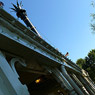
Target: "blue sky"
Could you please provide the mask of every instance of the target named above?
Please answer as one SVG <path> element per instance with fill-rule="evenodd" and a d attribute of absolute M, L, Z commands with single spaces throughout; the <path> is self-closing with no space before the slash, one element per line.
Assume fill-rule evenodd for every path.
<path fill-rule="evenodd" d="M 42 37 L 49 43 L 56 48 L 61 52 L 64 54 L 67 52 L 69 52 L 69 56 L 68 56 L 72 61 L 76 62 L 76 60 L 80 58 L 84 58 L 88 53 L 91 49 L 95 49 L 95 34 L 94 36 L 91 32 L 90 25 L 91 20 L 90 13 L 93 12 L 93 9 L 91 5 L 90 5 L 92 0 L 22 0 L 23 7 L 24 8 L 26 9 L 28 16 L 30 20 L 36 28 Z M 12 11 L 8 8 L 12 7 L 11 3 L 12 3 L 16 4 L 16 0 L 0 0 L 5 3 L 4 9 L 16 18 L 17 18 L 14 12 L 9 12 Z M 22 1 L 21 0 L 17 0 L 20 1 Z M 20 19 L 19 21 L 21 21 Z"/>

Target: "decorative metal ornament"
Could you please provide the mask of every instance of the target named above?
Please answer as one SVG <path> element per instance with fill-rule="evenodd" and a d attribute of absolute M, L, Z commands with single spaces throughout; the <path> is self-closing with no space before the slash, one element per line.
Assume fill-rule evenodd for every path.
<path fill-rule="evenodd" d="M 22 3 L 21 1 L 19 5 L 18 0 L 17 1 L 17 6 L 12 3 L 12 4 L 14 8 L 10 8 L 14 11 L 15 11 L 18 18 L 21 18 L 21 21 L 22 19 L 27 26 L 28 27 L 36 34 L 40 37 L 41 37 L 37 30 L 36 29 L 30 21 L 28 17 L 27 18 L 26 10 L 21 8 L 22 7 Z"/>

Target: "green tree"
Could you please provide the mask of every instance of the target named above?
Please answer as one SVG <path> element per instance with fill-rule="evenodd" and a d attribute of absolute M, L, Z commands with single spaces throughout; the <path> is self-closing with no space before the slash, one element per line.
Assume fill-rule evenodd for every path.
<path fill-rule="evenodd" d="M 85 57 L 86 65 L 85 64 L 85 69 L 89 74 L 93 81 L 95 81 L 95 49 L 93 50 L 92 50 L 89 52 L 87 57 Z"/>
<path fill-rule="evenodd" d="M 76 64 L 82 69 L 85 64 L 86 64 L 84 59 L 81 58 L 77 60 Z"/>
<path fill-rule="evenodd" d="M 95 82 L 95 49 L 94 49 L 90 51 L 87 56 L 83 59 L 81 58 L 77 60 L 76 64 L 80 66 L 79 67 L 87 71 L 89 74 L 92 80 Z"/>

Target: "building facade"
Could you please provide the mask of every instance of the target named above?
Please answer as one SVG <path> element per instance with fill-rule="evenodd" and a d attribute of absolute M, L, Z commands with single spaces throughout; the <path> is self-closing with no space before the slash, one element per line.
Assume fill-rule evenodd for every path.
<path fill-rule="evenodd" d="M 5 9 L 0 8 L 0 95 L 95 95 L 95 85 L 88 75 L 88 73 L 81 69 L 74 63 L 49 44 L 40 37 L 34 33 L 33 32 L 31 29 L 26 27 L 4 10 Z"/>

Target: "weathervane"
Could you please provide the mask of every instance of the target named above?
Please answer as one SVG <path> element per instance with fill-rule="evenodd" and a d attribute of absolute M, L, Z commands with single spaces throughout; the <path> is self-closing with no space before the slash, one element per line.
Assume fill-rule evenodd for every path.
<path fill-rule="evenodd" d="M 18 18 L 21 18 L 21 21 L 22 19 L 27 26 L 28 28 L 29 26 L 31 30 L 39 36 L 41 37 L 39 33 L 38 33 L 36 29 L 30 21 L 28 17 L 27 18 L 26 10 L 21 8 L 22 6 L 22 0 L 19 5 L 18 0 L 17 1 L 17 6 L 12 3 L 12 4 L 14 8 L 10 8 L 14 11 L 15 11 Z"/>

